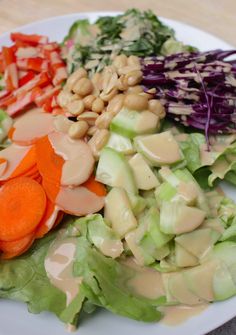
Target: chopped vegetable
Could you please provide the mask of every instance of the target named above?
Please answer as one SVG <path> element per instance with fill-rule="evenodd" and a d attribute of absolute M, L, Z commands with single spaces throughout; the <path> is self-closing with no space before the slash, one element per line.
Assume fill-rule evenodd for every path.
<path fill-rule="evenodd" d="M 46 197 L 42 186 L 32 179 L 25 177 L 14 179 L 4 184 L 0 190 L 0 201 L 1 205 L 0 212 L 0 240 L 7 241 L 13 241 L 21 238 L 35 230 L 36 227 L 40 221 L 44 213 L 46 204 Z"/>
<path fill-rule="evenodd" d="M 3 253 L 2 259 L 9 259 L 20 255 L 26 251 L 32 244 L 34 240 L 34 232 L 33 232 L 17 240 L 11 241 L 0 241 L 0 249 Z"/>

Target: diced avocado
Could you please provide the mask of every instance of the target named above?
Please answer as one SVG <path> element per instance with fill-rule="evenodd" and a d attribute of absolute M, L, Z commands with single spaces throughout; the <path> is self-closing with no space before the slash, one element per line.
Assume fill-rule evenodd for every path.
<path fill-rule="evenodd" d="M 200 298 L 204 300 L 209 302 L 214 301 L 213 281 L 214 275 L 216 270 L 219 265 L 219 261 L 210 261 L 212 262 L 207 262 L 198 266 L 196 266 L 190 269 L 185 270 L 182 272 L 187 284 L 187 287 L 196 295 Z"/>
<path fill-rule="evenodd" d="M 135 258 L 138 264 L 142 265 L 148 265 L 154 263 L 155 259 L 150 255 L 144 251 L 144 249 L 139 246 L 137 242 L 139 231 L 135 230 L 130 232 L 125 236 L 125 240 L 128 246 Z"/>
<path fill-rule="evenodd" d="M 186 267 L 195 266 L 199 264 L 198 258 L 182 247 L 180 244 L 176 243 L 175 246 L 176 265 L 179 267 Z"/>
<path fill-rule="evenodd" d="M 111 132 L 110 135 L 109 139 L 106 145 L 106 147 L 112 148 L 113 149 L 126 155 L 132 154 L 135 152 L 133 146 L 130 139 L 128 138 L 113 132 Z"/>
<path fill-rule="evenodd" d="M 138 135 L 145 134 L 151 134 L 157 131 L 159 120 L 158 116 L 153 113 L 149 111 L 141 111 L 143 112 L 128 109 L 123 107 L 117 115 L 113 119 L 110 125 L 110 130 L 114 132 L 129 138 L 132 138 Z"/>
<path fill-rule="evenodd" d="M 231 275 L 226 265 L 222 262 L 218 268 L 216 269 L 213 280 L 213 286 L 214 296 L 215 300 L 219 301 L 227 299 L 235 295 L 236 293 L 236 287 L 233 280 Z"/>
<path fill-rule="evenodd" d="M 131 209 L 130 203 L 127 194 L 124 189 L 120 188 L 113 188 L 106 197 L 105 202 L 105 218 L 111 222 L 112 228 L 119 236 L 119 237 L 124 238 L 125 234 L 137 227 L 137 221 Z"/>
<path fill-rule="evenodd" d="M 181 202 L 162 202 L 160 212 L 160 228 L 163 233 L 170 234 L 180 234 L 192 231 L 201 225 L 205 217 L 205 212 L 197 208 L 191 207 L 185 205 Z"/>
<path fill-rule="evenodd" d="M 141 154 L 137 153 L 129 160 L 129 164 L 132 170 L 137 187 L 141 190 L 148 190 L 152 189 L 156 187 L 160 184 L 157 178 L 150 167 Z"/>
<path fill-rule="evenodd" d="M 96 173 L 96 180 L 97 180 L 107 185 L 114 187 L 121 187 L 125 189 L 129 193 L 137 194 L 137 189 L 132 171 L 125 157 L 122 153 L 118 153 L 118 152 L 111 148 L 104 148 L 101 153 Z"/>
<path fill-rule="evenodd" d="M 134 139 L 134 143 L 138 152 L 142 154 L 150 161 L 153 166 L 158 166 L 175 164 L 183 159 L 182 153 L 177 142 L 174 138 L 170 131 L 167 131 L 162 133 L 150 135 L 143 136 L 139 136 Z"/>
<path fill-rule="evenodd" d="M 179 244 L 186 250 L 192 254 L 199 259 L 203 258 L 205 255 L 211 251 L 213 246 L 219 238 L 220 234 L 216 231 L 212 229 L 208 228 L 201 228 L 197 229 L 197 230 L 177 236 L 175 239 L 176 243 Z"/>
<path fill-rule="evenodd" d="M 165 258 L 169 254 L 170 250 L 168 244 L 163 245 L 161 248 L 157 248 L 155 244 L 151 235 L 149 234 L 145 234 L 141 241 L 139 241 L 138 245 L 148 254 L 154 258 L 154 259 L 159 261 Z"/>
<path fill-rule="evenodd" d="M 97 215 L 92 216 L 90 220 L 88 218 L 88 236 L 91 241 L 105 256 L 109 256 L 113 258 L 116 258 L 120 256 L 123 251 L 123 245 L 121 241 L 117 235 L 106 223 L 103 219 L 102 216 L 97 214 Z"/>
<path fill-rule="evenodd" d="M 138 215 L 143 212 L 147 205 L 147 200 L 142 197 L 138 195 L 135 195 L 131 193 L 127 193 L 128 197 L 130 202 L 131 208 L 135 216 Z"/>
<path fill-rule="evenodd" d="M 173 296 L 179 303 L 187 305 L 197 305 L 203 303 L 203 300 L 193 293 L 191 291 L 187 286 L 185 277 L 183 276 L 182 272 L 178 272 L 176 273 L 171 273 L 168 280 L 168 286 L 171 296 Z"/>

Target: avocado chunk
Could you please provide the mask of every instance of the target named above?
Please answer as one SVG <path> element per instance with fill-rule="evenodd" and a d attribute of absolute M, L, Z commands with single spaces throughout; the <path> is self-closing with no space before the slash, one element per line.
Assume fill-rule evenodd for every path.
<path fill-rule="evenodd" d="M 104 148 L 101 152 L 100 158 L 98 164 L 96 174 L 96 180 L 101 182 L 112 187 L 122 187 L 128 192 L 135 194 L 137 194 L 137 189 L 132 171 L 124 155 L 118 152 L 111 148 Z"/>
<path fill-rule="evenodd" d="M 186 250 L 193 255 L 199 259 L 203 258 L 205 255 L 211 251 L 213 246 L 218 239 L 219 239 L 220 235 L 218 232 L 209 228 L 202 228 L 176 237 L 175 239 L 176 243 L 180 245 Z"/>
<path fill-rule="evenodd" d="M 170 131 L 167 131 L 162 133 L 150 135 L 143 136 L 139 136 L 134 139 L 134 141 L 137 151 L 142 154 L 150 161 L 153 166 L 158 166 L 175 164 L 183 159 L 182 153 L 177 142 L 173 136 Z"/>
<path fill-rule="evenodd" d="M 129 160 L 129 164 L 132 170 L 137 187 L 141 190 L 150 190 L 156 187 L 160 184 L 156 176 L 145 160 L 141 154 L 137 153 Z"/>
<path fill-rule="evenodd" d="M 168 234 L 180 234 L 192 231 L 202 224 L 205 217 L 205 212 L 199 209 L 194 207 L 190 207 L 186 205 L 181 202 L 175 201 L 177 202 L 162 202 L 160 210 L 160 227 L 162 232 Z"/>
<path fill-rule="evenodd" d="M 159 118 L 153 113 L 149 111 L 137 111 L 128 109 L 123 107 L 117 115 L 113 119 L 110 125 L 110 130 L 121 135 L 129 138 L 133 138 L 138 135 L 145 134 L 151 134 L 157 131 L 159 123 Z"/>
<path fill-rule="evenodd" d="M 199 264 L 198 258 L 182 247 L 180 244 L 176 243 L 175 246 L 175 255 L 176 259 L 175 259 L 177 267 L 186 267 L 195 266 Z"/>
<path fill-rule="evenodd" d="M 109 147 L 113 149 L 126 155 L 132 154 L 134 153 L 134 149 L 133 144 L 132 144 L 130 139 L 128 138 L 113 132 L 111 132 L 110 135 L 108 142 L 107 141 L 106 147 Z"/>
<path fill-rule="evenodd" d="M 226 265 L 222 262 L 218 268 L 216 269 L 213 280 L 213 284 L 214 296 L 216 301 L 219 301 L 227 299 L 235 295 L 236 293 L 236 287 L 233 280 L 231 275 Z"/>
<path fill-rule="evenodd" d="M 105 202 L 105 218 L 111 222 L 112 229 L 117 233 L 120 238 L 124 238 L 125 234 L 137 227 L 137 221 L 131 209 L 130 203 L 127 195 L 124 189 L 120 188 L 113 188 L 106 197 Z"/>
<path fill-rule="evenodd" d="M 168 287 L 171 294 L 179 303 L 189 305 L 197 305 L 203 303 L 203 300 L 193 293 L 191 292 L 187 286 L 185 277 L 183 276 L 182 272 L 178 272 L 176 273 L 171 273 L 169 277 L 168 283 Z"/>

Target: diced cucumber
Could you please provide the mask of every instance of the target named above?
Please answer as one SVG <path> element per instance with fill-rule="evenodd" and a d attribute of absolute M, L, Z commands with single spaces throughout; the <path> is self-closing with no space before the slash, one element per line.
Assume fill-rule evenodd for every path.
<path fill-rule="evenodd" d="M 137 221 L 131 209 L 130 203 L 127 194 L 124 189 L 120 188 L 113 188 L 106 197 L 105 202 L 105 218 L 111 222 L 112 228 L 119 236 L 119 237 L 123 238 L 126 234 L 137 226 Z"/>
<path fill-rule="evenodd" d="M 129 164 L 131 167 L 137 187 L 141 190 L 150 190 L 156 187 L 160 184 L 157 178 L 154 173 L 145 160 L 141 154 L 137 153 L 129 160 Z"/>
<path fill-rule="evenodd" d="M 135 151 L 132 143 L 130 139 L 128 138 L 113 132 L 111 132 L 110 135 L 109 139 L 106 145 L 106 147 L 112 148 L 113 149 L 126 155 L 133 154 Z"/>
<path fill-rule="evenodd" d="M 220 233 L 212 229 L 208 228 L 202 228 L 191 232 L 180 235 L 175 238 L 176 243 L 180 245 L 186 250 L 199 259 L 203 258 L 205 256 L 212 250 L 213 246 L 219 238 L 220 237 Z"/>
<path fill-rule="evenodd" d="M 125 189 L 129 193 L 137 194 L 137 189 L 132 171 L 124 155 L 118 152 L 111 148 L 104 148 L 101 153 L 96 173 L 96 180 L 97 180 L 107 185 L 114 187 L 121 187 Z"/>
<path fill-rule="evenodd" d="M 233 280 L 231 275 L 226 265 L 222 262 L 222 264 L 216 269 L 213 280 L 213 287 L 215 300 L 219 301 L 227 299 L 235 295 L 236 293 L 236 287 Z"/>
<path fill-rule="evenodd" d="M 163 233 L 170 234 L 180 234 L 192 231 L 202 224 L 205 217 L 205 212 L 197 208 L 187 206 L 180 202 L 164 202 L 161 204 L 160 215 L 160 228 Z"/>
<path fill-rule="evenodd" d="M 135 216 L 138 215 L 143 212 L 147 205 L 147 200 L 142 197 L 138 195 L 135 195 L 131 193 L 127 193 L 130 203 L 132 210 Z"/>
<path fill-rule="evenodd" d="M 175 246 L 175 253 L 176 265 L 179 267 L 186 267 L 195 266 L 199 264 L 198 258 L 192 254 L 180 245 L 181 244 L 176 243 Z"/>
<path fill-rule="evenodd" d="M 158 127 L 159 119 L 155 114 L 149 111 L 143 111 L 141 112 L 133 110 L 130 110 L 126 108 L 122 108 L 120 112 L 114 117 L 110 125 L 110 130 L 126 137 L 132 138 L 138 135 L 145 134 L 150 134 L 156 132 Z"/>
<path fill-rule="evenodd" d="M 142 154 L 150 161 L 153 166 L 158 166 L 175 164 L 183 159 L 183 155 L 176 140 L 174 138 L 170 131 L 167 131 L 162 133 L 150 135 L 142 136 L 135 137 L 134 143 L 138 152 Z"/>

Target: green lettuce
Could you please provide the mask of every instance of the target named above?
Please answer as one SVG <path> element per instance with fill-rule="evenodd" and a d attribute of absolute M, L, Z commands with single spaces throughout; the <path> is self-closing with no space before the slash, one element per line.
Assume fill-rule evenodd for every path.
<path fill-rule="evenodd" d="M 48 311 L 53 313 L 61 320 L 66 323 L 76 324 L 79 312 L 81 308 L 84 297 L 83 293 L 81 292 L 77 295 L 70 305 L 66 306 L 66 294 L 51 284 L 47 276 L 44 266 L 44 261 L 47 254 L 48 250 L 56 235 L 56 233 L 52 233 L 36 242 L 30 250 L 25 254 L 17 258 L 9 260 L 0 260 L 0 270 L 1 274 L 0 279 L 0 298 L 16 300 L 27 303 L 29 312 L 34 313 L 39 313 L 43 311 Z"/>

